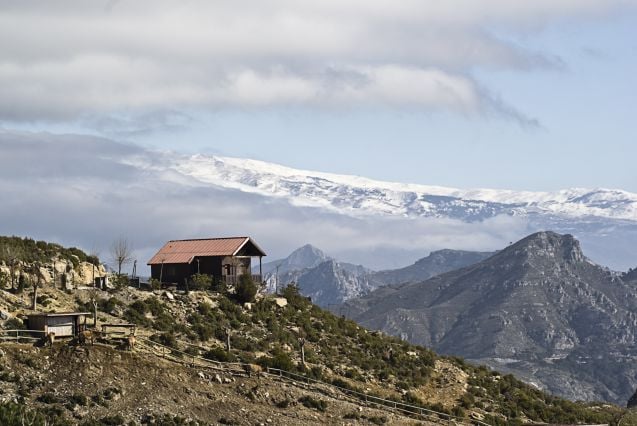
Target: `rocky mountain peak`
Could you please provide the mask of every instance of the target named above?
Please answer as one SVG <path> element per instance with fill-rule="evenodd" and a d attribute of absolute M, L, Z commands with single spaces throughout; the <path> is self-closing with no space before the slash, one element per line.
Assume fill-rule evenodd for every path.
<path fill-rule="evenodd" d="M 310 244 L 306 244 L 292 252 L 286 259 L 286 263 L 291 267 L 297 267 L 300 269 L 316 266 L 321 263 L 330 259 L 323 251 Z"/>
<path fill-rule="evenodd" d="M 532 234 L 502 251 L 503 254 L 523 255 L 526 261 L 533 260 L 537 260 L 552 261 L 560 263 L 574 264 L 587 260 L 581 249 L 579 241 L 569 234 L 560 234 L 550 231 L 545 231 Z"/>
<path fill-rule="evenodd" d="M 631 269 L 627 272 L 624 274 L 623 279 L 626 281 L 637 281 L 637 267 Z M 637 397 L 636 400 L 637 402 Z"/>

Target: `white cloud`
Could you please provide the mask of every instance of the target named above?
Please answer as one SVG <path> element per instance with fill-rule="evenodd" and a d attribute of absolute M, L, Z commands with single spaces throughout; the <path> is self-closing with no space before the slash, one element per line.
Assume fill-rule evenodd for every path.
<path fill-rule="evenodd" d="M 111 2 L 58 1 L 51 3 L 20 1 L 1 1 L 0 33 L 0 121 L 68 120 L 89 116 L 151 114 L 167 110 L 185 112 L 190 109 L 236 107 L 258 108 L 281 105 L 302 105 L 322 107 L 372 105 L 442 109 L 474 114 L 493 111 L 518 119 L 515 108 L 492 100 L 470 75 L 475 68 L 524 70 L 560 66 L 560 61 L 548 53 L 530 51 L 495 36 L 492 28 L 514 35 L 520 31 L 533 31 L 559 19 L 591 18 L 635 6 L 635 1 L 605 0 L 567 0 L 516 2 L 501 0 L 380 0 L 372 2 L 359 0 L 294 1 L 288 0 L 244 1 L 127 1 Z"/>
<path fill-rule="evenodd" d="M 297 207 L 282 199 L 220 188 L 197 181 L 166 167 L 162 155 L 133 146 L 115 143 L 110 140 L 85 136 L 0 132 L 0 235 L 22 235 L 90 249 L 98 247 L 108 262 L 108 248 L 116 237 L 125 236 L 134 244 L 140 267 L 166 240 L 180 238 L 199 238 L 212 236 L 251 235 L 266 249 L 271 259 L 283 256 L 305 243 L 311 243 L 344 260 L 358 262 L 377 268 L 404 266 L 436 249 L 447 248 L 475 250 L 496 250 L 536 230 L 551 229 L 572 232 L 573 222 L 529 222 L 523 217 L 497 216 L 483 221 L 467 222 L 445 218 L 413 218 L 376 216 L 352 217 L 317 208 Z M 601 261 L 613 261 L 608 265 L 625 269 L 635 266 L 637 226 L 616 221 L 616 229 L 601 228 L 593 221 L 580 223 L 582 235 L 587 254 Z M 134 166 L 144 160 L 144 167 Z"/>

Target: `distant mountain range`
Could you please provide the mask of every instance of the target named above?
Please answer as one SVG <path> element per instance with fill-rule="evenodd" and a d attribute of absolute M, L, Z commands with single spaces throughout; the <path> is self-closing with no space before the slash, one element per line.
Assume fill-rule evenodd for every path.
<path fill-rule="evenodd" d="M 473 264 L 483 260 L 494 254 L 491 252 L 477 252 L 458 250 L 445 249 L 431 252 L 430 255 L 417 261 L 412 265 L 399 269 L 380 271 L 372 274 L 374 280 L 385 285 L 397 284 L 422 281 L 437 275 Z"/>
<path fill-rule="evenodd" d="M 475 263 L 491 255 L 491 253 L 472 252 L 446 249 L 434 252 L 412 265 L 398 269 L 375 272 L 362 266 L 339 261 L 326 255 L 323 251 L 308 244 L 291 253 L 287 258 L 265 263 L 262 268 L 269 292 L 273 292 L 282 287 L 294 282 L 298 285 L 302 294 L 311 297 L 314 303 L 325 307 L 341 303 L 352 298 L 362 296 L 379 287 L 391 284 L 421 281 L 445 272 Z"/>
<path fill-rule="evenodd" d="M 593 217 L 637 221 L 637 194 L 619 190 L 603 189 L 571 189 L 552 192 L 539 192 L 481 189 L 465 190 L 435 186 L 384 182 L 358 177 L 300 170 L 255 160 L 213 156 L 196 155 L 191 157 L 178 159 L 172 167 L 179 172 L 207 183 L 263 195 L 288 198 L 293 204 L 328 208 L 340 213 L 375 214 L 416 217 L 447 217 L 465 220 L 481 220 L 501 214 L 514 215 L 556 215 L 575 218 Z"/>
<path fill-rule="evenodd" d="M 624 404 L 633 393 L 637 385 L 637 272 L 620 274 L 598 265 L 584 256 L 578 241 L 570 235 L 543 232 L 532 235 L 475 264 L 419 282 L 382 287 L 367 295 L 347 302 L 335 310 L 350 317 L 365 326 L 399 336 L 414 343 L 426 345 L 440 352 L 462 356 L 478 363 L 485 363 L 499 370 L 509 371 L 549 391 L 574 400 L 603 400 Z"/>
<path fill-rule="evenodd" d="M 497 248 L 494 244 L 486 244 L 494 234 L 498 235 L 498 244 L 503 244 L 503 232 L 515 239 L 532 232 L 549 229 L 574 235 L 583 242 L 590 256 L 598 262 L 619 269 L 626 269 L 637 255 L 637 194 L 615 189 L 568 189 L 549 192 L 541 192 L 483 189 L 461 189 L 415 184 L 385 182 L 359 177 L 300 170 L 255 160 L 203 155 L 185 156 L 172 154 L 151 167 L 174 180 L 186 178 L 199 185 L 230 190 L 287 203 L 299 209 L 312 209 L 311 215 L 336 226 L 378 230 L 377 245 L 366 251 L 351 246 L 351 242 L 344 242 L 342 249 L 330 248 L 341 256 L 375 269 L 394 267 L 399 263 L 391 260 L 403 258 L 416 259 L 418 249 L 442 247 L 423 236 L 433 233 L 453 232 L 462 223 L 466 229 L 467 238 L 461 239 L 455 236 L 452 248 L 490 247 Z M 419 246 L 406 244 L 395 247 L 392 237 L 407 242 L 417 239 Z M 450 241 L 442 236 L 439 241 Z M 445 225 L 452 228 L 445 232 Z"/>

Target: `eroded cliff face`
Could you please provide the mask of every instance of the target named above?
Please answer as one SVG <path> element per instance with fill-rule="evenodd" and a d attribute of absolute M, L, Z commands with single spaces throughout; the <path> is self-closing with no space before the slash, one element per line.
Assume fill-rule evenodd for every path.
<path fill-rule="evenodd" d="M 7 282 L 4 286 L 9 287 L 11 284 L 11 275 L 16 283 L 21 275 L 27 286 L 32 282 L 37 280 L 39 274 L 41 285 L 54 285 L 60 288 L 65 288 L 70 289 L 79 286 L 92 285 L 96 277 L 105 277 L 107 273 L 103 265 L 94 265 L 88 262 L 83 262 L 78 259 L 76 263 L 66 259 L 53 258 L 49 262 L 39 263 L 30 263 L 22 261 L 17 262 L 11 265 L 6 262 L 0 262 L 0 271 Z"/>
<path fill-rule="evenodd" d="M 530 236 L 475 265 L 421 282 L 372 293 L 368 296 L 348 303 L 342 311 L 366 326 L 400 336 L 413 342 L 429 346 L 440 352 L 462 356 L 504 371 L 510 371 L 543 388 L 570 399 L 603 400 L 624 404 L 637 386 L 637 342 L 635 331 L 637 324 L 637 294 L 634 283 L 624 280 L 621 275 L 593 263 L 584 256 L 577 240 L 570 235 L 542 232 Z"/>

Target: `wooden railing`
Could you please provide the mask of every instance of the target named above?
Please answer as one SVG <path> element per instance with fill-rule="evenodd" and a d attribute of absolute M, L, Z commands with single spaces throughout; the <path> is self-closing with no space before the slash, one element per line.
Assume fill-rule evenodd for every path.
<path fill-rule="evenodd" d="M 228 285 L 234 286 L 239 282 L 240 278 L 240 276 L 234 276 L 228 275 L 226 276 L 222 276 L 222 280 L 223 279 L 225 284 Z M 252 274 L 251 277 L 254 282 L 258 284 L 262 282 L 262 276 L 257 274 Z"/>
<path fill-rule="evenodd" d="M 15 329 L 13 330 L 0 330 L 0 341 L 6 342 L 11 341 L 18 343 L 25 342 L 32 343 L 41 340 L 45 335 L 44 331 L 40 330 L 33 330 Z"/>
<path fill-rule="evenodd" d="M 382 409 L 398 412 L 402 414 L 445 425 L 460 425 L 489 426 L 489 424 L 473 419 L 467 419 L 440 412 L 422 407 L 385 399 L 372 395 L 311 378 L 305 375 L 274 368 L 266 368 L 265 373 L 271 376 L 289 381 L 293 384 L 301 383 L 329 389 L 335 391 L 328 396 L 350 402 L 354 399 L 357 403 Z M 138 338 L 141 344 L 149 349 L 158 356 L 184 364 L 190 364 L 198 367 L 207 366 L 213 369 L 227 371 L 244 375 L 249 374 L 252 368 L 250 364 L 235 362 L 223 362 L 211 360 L 175 349 L 145 338 Z M 343 398 L 333 394 L 340 393 L 349 398 Z M 191 344 L 187 344 L 200 349 L 206 349 Z"/>

